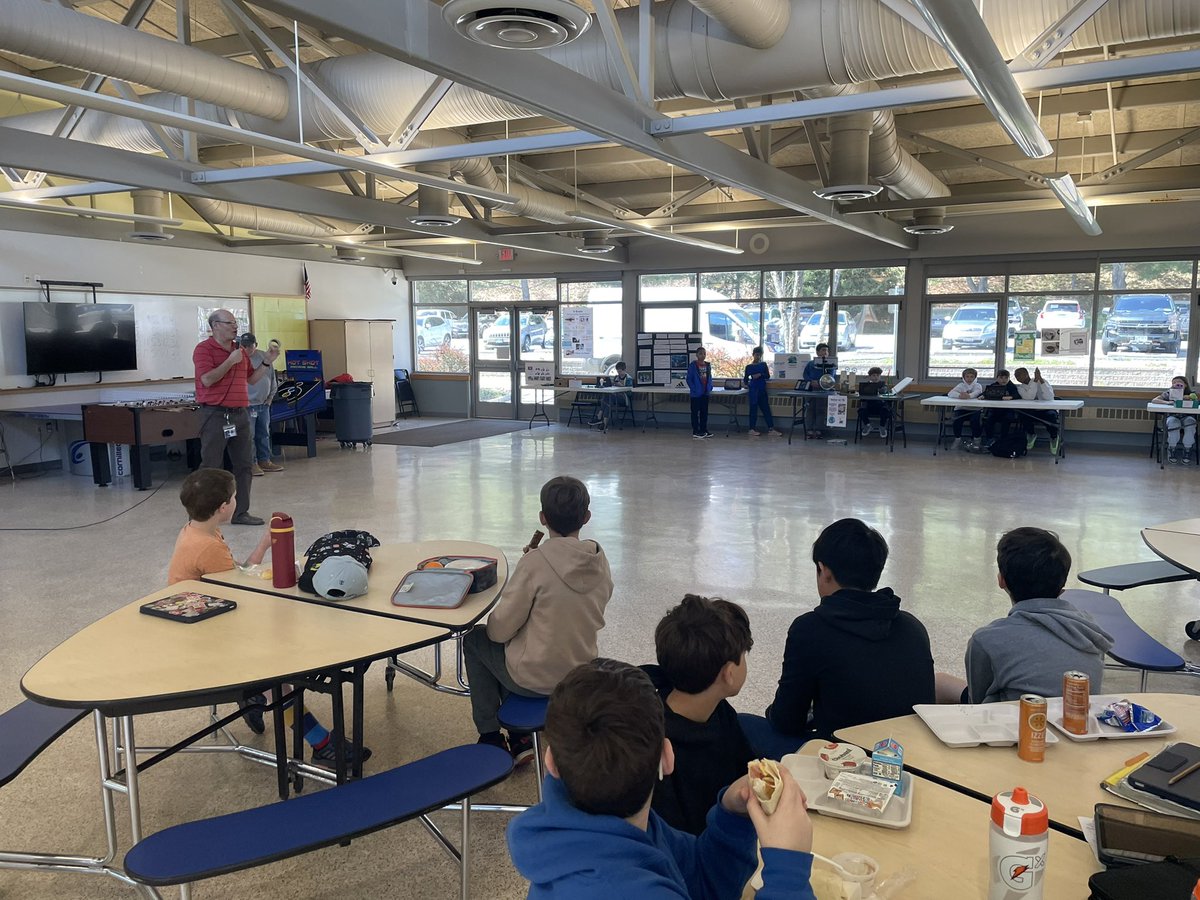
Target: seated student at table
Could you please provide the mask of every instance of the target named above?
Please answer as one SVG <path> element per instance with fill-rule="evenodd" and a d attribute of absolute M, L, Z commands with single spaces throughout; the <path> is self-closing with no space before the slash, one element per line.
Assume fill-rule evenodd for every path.
<path fill-rule="evenodd" d="M 706 829 L 698 837 L 672 829 L 651 809 L 651 794 L 659 776 L 673 773 L 675 760 L 671 742 L 664 735 L 663 706 L 648 676 L 634 666 L 608 659 L 597 659 L 572 670 L 552 692 L 546 716 L 544 801 L 517 816 L 508 827 L 507 840 L 514 867 L 530 882 L 530 899 L 569 898 L 573 900 L 612 900 L 617 897 L 707 900 L 739 897 L 757 865 L 756 843 L 761 846 L 764 885 L 757 893 L 757 900 L 816 900 L 810 886 L 812 831 L 803 793 L 788 770 L 781 768 L 780 800 L 772 815 L 764 814 L 744 774 L 721 793 L 708 813 Z"/>
<path fill-rule="evenodd" d="M 236 509 L 236 479 L 231 473 L 221 469 L 201 468 L 188 475 L 181 486 L 180 500 L 187 512 L 189 520 L 178 536 L 168 569 L 168 585 L 209 575 L 235 568 L 235 560 L 219 528 L 231 520 Z M 305 711 L 302 722 L 303 737 L 311 747 L 314 763 L 331 766 L 336 760 L 336 736 L 323 727 L 311 712 Z M 242 715 L 247 725 L 258 735 L 266 732 L 262 711 L 258 704 L 266 703 L 264 695 L 247 691 Z M 269 525 L 255 549 L 242 565 L 249 566 L 261 563 L 272 541 Z M 354 758 L 353 743 L 344 742 L 346 762 L 352 763 Z M 290 728 L 293 724 L 293 712 L 290 707 L 285 710 L 285 721 Z M 370 758 L 371 749 L 363 747 L 363 763 Z"/>
<path fill-rule="evenodd" d="M 630 393 L 621 393 L 609 394 L 602 395 L 601 406 L 601 423 L 607 426 L 612 424 L 614 406 L 626 409 L 631 407 L 632 400 Z M 633 388 L 634 381 L 627 371 L 627 364 L 623 361 L 618 361 L 615 365 L 615 371 L 611 378 L 613 388 Z"/>
<path fill-rule="evenodd" d="M 1017 414 L 1010 410 L 990 409 L 985 412 L 983 419 L 987 446 L 997 440 L 997 430 L 1000 438 L 1006 437 L 1016 422 Z M 993 399 L 988 395 L 994 392 L 1000 395 L 997 402 L 1021 399 L 1016 386 L 1011 380 L 1010 373 L 1002 369 L 997 373 L 996 380 L 984 389 L 984 399 Z"/>
<path fill-rule="evenodd" d="M 783 431 L 775 426 L 769 403 L 767 389 L 770 372 L 768 365 L 763 361 L 764 347 L 758 346 L 752 350 L 752 360 L 744 369 L 744 382 L 748 388 L 749 426 L 748 435 L 754 437 L 762 435 L 757 429 L 758 414 L 761 410 L 765 420 L 767 433 L 779 436 L 783 435 Z"/>
<path fill-rule="evenodd" d="M 1166 419 L 1166 438 L 1167 460 L 1169 464 L 1190 465 L 1196 438 L 1196 417 L 1192 415 L 1168 415 Z M 1174 405 L 1172 391 L 1177 391 L 1185 399 L 1194 399 L 1196 395 L 1190 394 L 1187 379 L 1183 376 L 1172 377 L 1170 388 L 1164 391 L 1155 398 L 1151 403 Z M 1179 445 L 1182 433 L 1182 453 Z"/>
<path fill-rule="evenodd" d="M 914 615 L 900 610 L 901 599 L 889 588 L 877 589 L 889 552 L 883 536 L 858 519 L 841 519 L 824 529 L 812 547 L 820 605 L 794 620 L 787 635 L 781 673 L 773 704 L 766 710 L 766 719 L 743 714 L 740 718 L 748 738 L 760 753 L 774 757 L 794 750 L 812 737 L 832 738 L 837 729 L 911 713 L 913 704 L 935 702 L 934 667 L 927 630 Z"/>
<path fill-rule="evenodd" d="M 878 427 L 881 438 L 886 441 L 888 434 L 892 416 L 890 404 L 881 400 L 866 397 L 859 400 L 858 416 L 863 422 L 863 435 L 871 434 L 870 420 L 874 417 L 879 423 Z M 882 383 L 883 370 L 875 365 L 868 370 L 866 382 L 871 383 Z"/>
<path fill-rule="evenodd" d="M 829 356 L 829 344 L 821 343 L 815 346 L 816 358 L 807 363 L 801 377 L 806 384 L 806 390 L 817 392 L 825 391 L 820 382 L 821 377 L 826 374 L 836 379 L 837 375 L 836 368 L 827 361 Z M 805 405 L 805 425 L 807 437 L 819 437 L 826 433 L 824 426 L 827 413 L 828 401 L 827 394 L 818 393 L 807 398 Z"/>
<path fill-rule="evenodd" d="M 721 791 L 746 773 L 748 763 L 756 757 L 728 700 L 739 693 L 747 677 L 747 655 L 753 644 L 747 614 L 735 603 L 688 594 L 679 605 L 668 611 L 655 630 L 656 665 L 643 666 L 663 700 L 666 735 L 674 750 L 675 768 L 655 786 L 651 807 L 671 826 L 699 836 L 705 829 L 707 814 Z"/>
<path fill-rule="evenodd" d="M 1008 594 L 1012 604 L 1006 616 L 976 630 L 968 642 L 965 659 L 967 677 L 960 702 L 984 703 L 1019 699 L 1022 694 L 1033 693 L 1045 697 L 1061 697 L 1063 672 L 1075 670 L 1089 674 L 1092 695 L 1101 693 L 1105 654 L 1114 640 L 1087 614 L 1060 597 L 1071 568 L 1071 555 L 1053 532 L 1029 526 L 1010 530 L 1000 538 L 997 547 L 998 586 Z M 938 692 L 940 701 L 952 700 L 953 690 L 946 676 L 938 674 Z"/>
<path fill-rule="evenodd" d="M 502 735 L 497 715 L 504 698 L 511 692 L 526 696 L 547 696 L 569 670 L 597 656 L 597 636 L 604 624 L 604 610 L 612 594 L 613 584 L 606 556 L 597 541 L 579 539 L 580 530 L 590 519 L 590 495 L 584 482 L 569 476 L 557 476 L 543 484 L 539 519 L 550 535 L 535 548 L 525 547 L 525 553 L 512 572 L 502 596 L 485 624 L 477 625 L 463 638 L 463 651 L 470 687 L 472 714 L 480 741 L 509 750 L 518 766 L 533 761 L 532 737 L 528 734 Z"/>
<path fill-rule="evenodd" d="M 1021 367 L 1014 371 L 1013 376 L 1016 382 L 1016 387 L 1021 399 L 1029 401 L 1053 401 L 1055 397 L 1052 386 L 1043 378 L 1039 368 L 1035 367 L 1032 378 L 1027 368 Z M 1044 411 L 1026 411 L 1023 420 L 1027 444 L 1027 449 L 1032 449 L 1036 442 L 1036 421 L 1044 422 L 1051 444 L 1051 454 L 1057 456 L 1059 444 L 1058 412 L 1053 410 Z"/>
<path fill-rule="evenodd" d="M 971 449 L 977 448 L 982 431 L 981 418 L 979 409 L 955 407 L 953 411 L 952 424 L 954 439 L 952 449 L 963 447 L 962 438 L 963 424 L 965 420 L 970 422 L 972 441 Z M 953 399 L 976 400 L 982 396 L 984 390 L 983 386 L 978 380 L 978 374 L 976 369 L 968 367 L 962 371 L 962 380 L 946 394 Z"/>

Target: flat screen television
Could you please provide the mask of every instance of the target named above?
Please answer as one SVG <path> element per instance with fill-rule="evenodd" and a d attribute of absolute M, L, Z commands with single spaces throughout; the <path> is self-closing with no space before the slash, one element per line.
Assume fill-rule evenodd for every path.
<path fill-rule="evenodd" d="M 24 302 L 23 307 L 26 356 L 26 374 L 33 375 L 133 370 L 137 368 L 137 360 L 134 309 L 132 304 L 50 302 Z"/>

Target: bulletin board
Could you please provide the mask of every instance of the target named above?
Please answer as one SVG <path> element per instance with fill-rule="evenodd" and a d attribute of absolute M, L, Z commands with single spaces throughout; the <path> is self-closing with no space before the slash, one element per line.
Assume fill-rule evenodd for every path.
<path fill-rule="evenodd" d="M 207 316 L 216 309 L 228 308 L 238 320 L 239 332 L 250 329 L 250 305 L 247 297 L 190 296 L 108 292 L 101 289 L 96 294 L 99 303 L 128 303 L 134 306 L 138 369 L 103 373 L 103 384 L 195 377 L 191 353 L 196 344 L 209 336 Z M 31 387 L 33 382 L 32 376 L 26 375 L 23 306 L 24 301 L 44 301 L 44 295 L 36 288 L 0 289 L 0 389 Z M 54 289 L 52 301 L 90 302 L 91 292 Z M 80 373 L 58 378 L 59 385 L 78 386 L 97 382 L 96 373 Z"/>
<path fill-rule="evenodd" d="M 678 386 L 684 382 L 688 365 L 703 342 L 701 333 L 654 332 L 637 334 L 637 367 L 635 381 L 638 386 L 658 385 L 663 386 Z"/>
<path fill-rule="evenodd" d="M 265 351 L 268 343 L 271 339 L 279 340 L 284 350 L 310 349 L 308 332 L 307 303 L 303 296 L 283 296 L 259 294 L 250 294 L 251 331 L 255 334 L 259 348 Z"/>

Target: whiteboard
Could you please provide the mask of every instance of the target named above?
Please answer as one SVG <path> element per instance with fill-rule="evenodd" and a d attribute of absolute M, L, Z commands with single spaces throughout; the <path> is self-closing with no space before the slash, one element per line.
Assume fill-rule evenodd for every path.
<path fill-rule="evenodd" d="M 193 377 L 192 352 L 196 344 L 209 336 L 207 317 L 215 309 L 228 308 L 239 321 L 239 333 L 249 330 L 249 297 L 190 296 L 108 292 L 97 290 L 97 302 L 130 303 L 134 306 L 138 366 L 136 370 L 103 373 L 104 384 Z M 24 341 L 23 301 L 45 301 L 44 293 L 38 288 L 0 289 L 0 389 L 28 387 L 33 386 L 33 377 L 25 374 L 26 361 Z M 52 301 L 91 302 L 91 291 L 55 289 L 51 293 Z M 59 377 L 57 383 L 78 386 L 96 382 L 98 375 L 94 373 L 79 373 Z"/>

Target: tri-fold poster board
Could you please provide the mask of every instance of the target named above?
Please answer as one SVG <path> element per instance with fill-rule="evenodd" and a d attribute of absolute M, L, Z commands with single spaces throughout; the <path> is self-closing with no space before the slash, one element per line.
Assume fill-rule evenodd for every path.
<path fill-rule="evenodd" d="M 702 344 L 702 335 L 697 332 L 644 332 L 637 335 L 637 364 L 635 381 L 638 386 L 685 386 L 687 368 Z"/>

